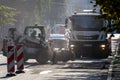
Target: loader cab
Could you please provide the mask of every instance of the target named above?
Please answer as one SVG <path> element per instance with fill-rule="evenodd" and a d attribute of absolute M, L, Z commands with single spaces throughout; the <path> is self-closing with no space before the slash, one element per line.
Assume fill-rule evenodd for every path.
<path fill-rule="evenodd" d="M 27 26 L 25 29 L 24 34 L 28 37 L 33 37 L 35 39 L 41 39 L 45 40 L 45 33 L 44 26 Z"/>
<path fill-rule="evenodd" d="M 24 56 L 25 56 L 24 60 L 27 61 L 29 59 L 36 59 L 37 62 L 41 64 L 47 63 L 47 62 L 49 59 L 49 53 L 50 55 L 49 50 L 46 40 L 45 39 L 46 34 L 45 36 L 45 31 L 44 26 L 27 26 L 24 31 L 24 38 L 23 42 L 24 46 Z"/>

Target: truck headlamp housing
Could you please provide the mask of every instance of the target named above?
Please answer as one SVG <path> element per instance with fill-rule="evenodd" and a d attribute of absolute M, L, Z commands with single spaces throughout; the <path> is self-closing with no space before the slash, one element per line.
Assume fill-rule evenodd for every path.
<path fill-rule="evenodd" d="M 103 44 L 102 43 L 101 48 L 105 48 L 106 46 L 107 45 Z"/>
<path fill-rule="evenodd" d="M 70 47 L 71 50 L 74 50 L 75 45 L 71 44 Z"/>
<path fill-rule="evenodd" d="M 72 44 L 71 46 L 70 44 L 70 48 L 74 48 L 76 46 Z"/>
<path fill-rule="evenodd" d="M 107 45 L 103 44 L 99 46 L 102 48 L 100 49 L 105 50 L 106 46 Z"/>

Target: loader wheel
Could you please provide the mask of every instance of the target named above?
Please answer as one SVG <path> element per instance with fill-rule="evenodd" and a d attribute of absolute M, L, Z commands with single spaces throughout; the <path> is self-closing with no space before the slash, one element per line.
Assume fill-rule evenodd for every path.
<path fill-rule="evenodd" d="M 24 62 L 26 62 L 28 59 L 29 58 L 24 58 Z"/>
<path fill-rule="evenodd" d="M 44 50 L 45 51 L 41 51 L 41 53 L 38 53 L 40 54 L 36 57 L 36 61 L 40 64 L 44 64 L 48 62 L 48 58 L 49 56 L 48 52 Z"/>
<path fill-rule="evenodd" d="M 48 59 L 45 59 L 45 58 L 41 56 L 42 57 L 38 56 L 40 57 L 36 58 L 36 60 L 39 64 L 43 64 L 47 63 Z"/>

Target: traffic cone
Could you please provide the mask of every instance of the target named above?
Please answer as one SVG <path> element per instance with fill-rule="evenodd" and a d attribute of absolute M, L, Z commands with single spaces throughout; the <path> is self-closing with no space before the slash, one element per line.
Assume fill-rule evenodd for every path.
<path fill-rule="evenodd" d="M 7 70 L 8 74 L 6 76 L 8 77 L 15 76 L 15 65 L 14 52 L 14 46 L 8 46 L 7 49 Z"/>
<path fill-rule="evenodd" d="M 23 45 L 22 44 L 18 44 L 17 46 L 16 44 L 17 57 L 17 69 L 16 73 L 20 74 L 18 73 L 24 73 L 23 68 L 24 70 L 24 64 L 23 51 Z"/>

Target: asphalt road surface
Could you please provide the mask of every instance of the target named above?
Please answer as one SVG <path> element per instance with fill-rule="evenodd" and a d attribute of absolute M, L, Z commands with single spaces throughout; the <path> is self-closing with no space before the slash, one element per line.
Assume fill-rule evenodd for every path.
<path fill-rule="evenodd" d="M 0 54 L 0 70 L 1 68 L 0 75 L 0 80 L 107 80 L 108 76 L 108 69 L 104 69 L 88 68 L 78 68 L 68 67 L 68 64 L 61 62 L 57 63 L 59 64 L 52 65 L 48 63 L 48 64 L 43 65 L 39 65 L 36 61 L 32 59 L 27 61 L 27 63 L 25 63 L 24 67 L 25 67 L 24 69 L 25 73 L 17 74 L 15 75 L 17 76 L 7 77 L 6 76 L 8 72 L 7 71 L 7 61 L 6 57 L 5 57 Z M 88 66 L 93 66 L 94 68 L 94 62 L 93 64 L 85 65 Z"/>

